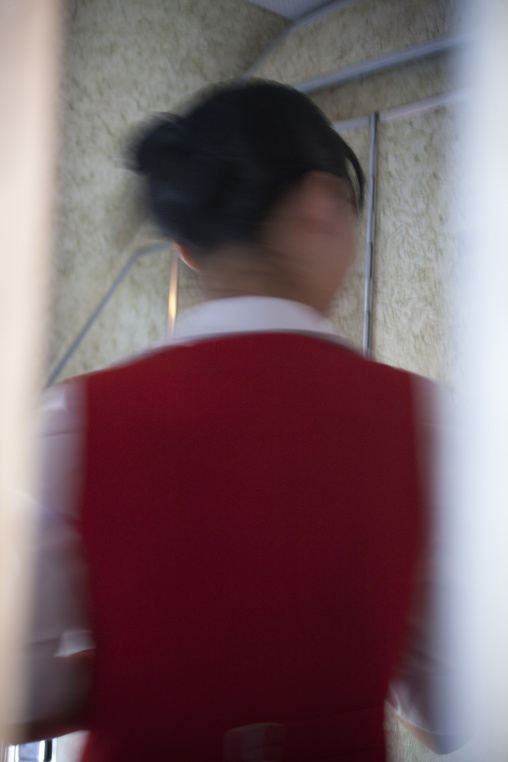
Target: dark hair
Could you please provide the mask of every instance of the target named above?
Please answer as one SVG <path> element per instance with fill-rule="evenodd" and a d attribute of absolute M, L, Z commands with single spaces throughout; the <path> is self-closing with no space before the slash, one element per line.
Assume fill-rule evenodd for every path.
<path fill-rule="evenodd" d="M 363 204 L 364 176 L 356 155 L 336 132 L 323 114 L 308 98 L 291 87 L 259 80 L 223 86 L 208 92 L 182 116 L 160 115 L 131 145 L 131 163 L 134 169 L 146 178 L 147 202 L 156 222 L 168 237 L 200 253 L 228 244 L 252 245 L 258 242 L 262 223 L 282 196 L 309 171 L 324 171 L 345 179 L 351 184 L 358 210 Z"/>

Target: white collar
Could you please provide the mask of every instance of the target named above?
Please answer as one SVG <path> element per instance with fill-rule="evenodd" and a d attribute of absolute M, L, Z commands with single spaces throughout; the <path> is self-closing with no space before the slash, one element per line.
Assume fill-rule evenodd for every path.
<path fill-rule="evenodd" d="M 224 334 L 277 331 L 302 331 L 316 333 L 333 334 L 332 324 L 310 306 L 294 301 L 270 297 L 246 296 L 207 301 L 187 310 L 177 316 L 174 336 L 176 340 Z"/>

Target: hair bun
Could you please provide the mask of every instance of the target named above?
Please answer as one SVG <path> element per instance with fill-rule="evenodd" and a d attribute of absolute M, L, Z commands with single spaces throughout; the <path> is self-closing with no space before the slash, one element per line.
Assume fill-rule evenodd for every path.
<path fill-rule="evenodd" d="M 131 153 L 134 159 L 134 165 L 133 169 L 141 174 L 149 174 L 158 166 L 172 155 L 179 154 L 187 154 L 192 150 L 186 118 L 171 114 L 162 115 L 135 140 Z"/>
<path fill-rule="evenodd" d="M 133 169 L 144 176 L 143 192 L 152 216 L 167 237 L 200 252 L 209 253 L 226 246 L 261 246 L 263 225 L 278 203 L 309 172 L 319 170 L 347 180 L 356 196 L 356 208 L 361 206 L 364 182 L 362 170 L 355 155 L 333 129 L 324 114 L 301 92 L 280 84 L 254 80 L 247 83 L 234 83 L 209 90 L 188 107 L 183 118 L 170 114 L 160 114 L 134 137 L 131 154 Z"/>

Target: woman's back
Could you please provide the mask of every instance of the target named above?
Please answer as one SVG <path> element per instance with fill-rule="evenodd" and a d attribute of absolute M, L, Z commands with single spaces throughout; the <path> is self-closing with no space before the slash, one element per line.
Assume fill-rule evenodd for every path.
<path fill-rule="evenodd" d="M 268 333 L 220 337 L 172 347 L 129 365 L 85 378 L 87 411 L 86 480 L 81 506 L 84 543 L 91 574 L 97 670 L 93 700 L 94 726 L 87 759 L 114 762 L 152 756 L 172 760 L 222 760 L 223 736 L 228 729 L 262 721 L 286 725 L 285 761 L 324 759 L 384 760 L 383 703 L 401 641 L 422 534 L 410 375 L 367 361 L 331 341 L 300 334 Z"/>

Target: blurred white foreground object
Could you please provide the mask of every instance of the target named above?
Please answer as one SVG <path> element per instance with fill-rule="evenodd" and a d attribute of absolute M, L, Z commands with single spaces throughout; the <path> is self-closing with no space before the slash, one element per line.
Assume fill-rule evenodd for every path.
<path fill-rule="evenodd" d="M 508 376 L 508 300 L 506 286 L 508 282 L 508 63 L 508 3 L 504 0 L 476 0 L 472 23 L 477 34 L 470 60 L 465 63 L 469 78 L 474 80 L 475 94 L 471 104 L 467 129 L 467 148 L 464 158 L 464 202 L 473 228 L 468 231 L 467 285 L 462 294 L 462 315 L 465 326 L 461 352 L 464 375 L 461 402 L 463 429 L 453 451 L 454 542 L 460 571 L 469 591 L 468 599 L 454 606 L 452 626 L 456 626 L 469 654 L 471 693 L 478 729 L 478 747 L 475 759 L 502 762 L 508 759 Z"/>
<path fill-rule="evenodd" d="M 21 641 L 30 558 L 27 548 L 31 536 L 33 512 L 29 495 L 33 495 L 35 470 L 33 409 L 40 382 L 51 226 L 52 191 L 56 128 L 56 103 L 61 12 L 59 0 L 0 0 L 0 223 L 0 636 L 0 730 L 15 714 L 22 682 L 15 650 Z"/>

